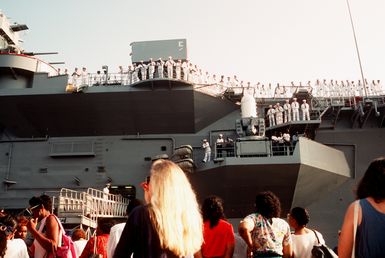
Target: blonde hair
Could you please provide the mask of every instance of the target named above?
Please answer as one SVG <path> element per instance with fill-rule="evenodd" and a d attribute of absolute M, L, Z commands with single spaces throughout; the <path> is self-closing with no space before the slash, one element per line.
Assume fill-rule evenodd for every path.
<path fill-rule="evenodd" d="M 202 219 L 196 197 L 191 185 L 186 176 L 179 166 L 172 162 L 167 160 L 156 160 L 151 167 L 150 194 L 151 192 L 150 203 L 150 210 L 153 217 L 152 220 L 157 230 L 160 240 L 161 248 L 169 250 L 179 256 L 185 256 L 197 252 L 201 247 L 203 241 L 202 224 Z"/>

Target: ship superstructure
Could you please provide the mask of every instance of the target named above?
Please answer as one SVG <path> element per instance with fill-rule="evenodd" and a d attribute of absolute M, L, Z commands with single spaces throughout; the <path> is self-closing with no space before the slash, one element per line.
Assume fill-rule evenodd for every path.
<path fill-rule="evenodd" d="M 273 190 L 281 199 L 284 213 L 294 206 L 306 206 L 312 214 L 312 223 L 317 224 L 327 239 L 336 242 L 338 229 L 347 205 L 353 198 L 351 190 L 371 159 L 384 154 L 384 147 L 380 144 L 385 138 L 385 105 L 383 93 L 360 95 L 355 93 L 322 95 L 311 87 L 299 85 L 277 86 L 271 95 L 261 95 L 261 88 L 242 86 L 228 87 L 220 83 L 197 82 L 183 79 L 183 70 L 180 78 L 164 75 L 133 82 L 127 79 L 128 74 L 102 73 L 100 82 L 98 74 L 88 74 L 83 78 L 57 73 L 56 69 L 34 57 L 12 52 L 3 52 L 0 57 L 0 173 L 3 183 L 0 192 L 0 205 L 6 209 L 20 209 L 25 207 L 30 196 L 43 193 L 57 193 L 63 188 L 81 192 L 91 188 L 101 189 L 109 182 L 112 190 L 129 198 L 136 196 L 142 199 L 143 193 L 138 187 L 148 174 L 152 160 L 161 157 L 168 157 L 181 164 L 188 175 L 200 199 L 215 193 L 224 199 L 227 216 L 236 220 L 253 211 L 254 196 L 259 190 Z M 286 100 L 296 98 L 301 104 L 305 99 L 310 105 L 310 120 L 288 121 L 271 126 L 266 117 L 269 105 L 284 104 Z M 213 150 L 211 162 L 203 163 L 202 139 L 207 139 Z M 285 144 L 273 141 L 273 137 L 285 132 L 298 136 L 297 140 Z M 217 139 L 221 134 L 227 140 L 217 145 Z"/>

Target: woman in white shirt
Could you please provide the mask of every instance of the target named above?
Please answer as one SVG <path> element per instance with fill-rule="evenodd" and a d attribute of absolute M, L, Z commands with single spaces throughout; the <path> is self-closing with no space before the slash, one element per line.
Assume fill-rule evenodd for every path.
<path fill-rule="evenodd" d="M 0 257 L 9 258 L 27 258 L 29 257 L 26 244 L 22 239 L 14 239 L 14 235 L 16 230 L 17 223 L 15 219 L 9 215 L 4 216 L 0 218 Z"/>
<path fill-rule="evenodd" d="M 325 244 L 325 242 L 322 236 L 318 231 L 307 228 L 306 226 L 310 220 L 308 211 L 306 209 L 299 207 L 294 207 L 288 215 L 288 222 L 290 227 L 294 229 L 294 234 L 292 234 L 292 244 L 294 257 L 307 258 L 312 258 L 312 249 L 314 245 Z M 320 243 L 319 244 L 315 234 L 317 234 Z"/>

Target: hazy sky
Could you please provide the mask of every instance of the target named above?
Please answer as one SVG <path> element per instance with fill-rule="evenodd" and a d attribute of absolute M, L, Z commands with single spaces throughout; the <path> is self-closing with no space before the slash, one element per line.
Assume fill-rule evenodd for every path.
<path fill-rule="evenodd" d="M 354 80 L 360 78 L 360 74 L 346 0 L 245 0 L 232 1 L 226 0 L 152 0 L 111 0 L 107 1 L 93 0 L 1 0 L 0 8 L 13 21 L 27 24 L 30 29 L 23 37 L 25 42 L 23 46 L 28 51 L 41 52 L 58 51 L 59 55 L 43 57 L 49 61 L 64 61 L 65 65 L 56 66 L 72 71 L 75 66 L 79 67 L 86 66 L 91 73 L 99 69 L 105 64 L 109 66 L 111 72 L 117 71 L 119 65 L 127 66 L 130 62 L 130 42 L 138 41 L 183 38 L 187 39 L 189 59 L 211 73 L 228 76 L 236 75 L 244 81 L 282 83 L 322 79 Z M 385 63 L 385 0 L 349 0 L 353 16 L 365 77 L 369 79 L 384 79 Z"/>

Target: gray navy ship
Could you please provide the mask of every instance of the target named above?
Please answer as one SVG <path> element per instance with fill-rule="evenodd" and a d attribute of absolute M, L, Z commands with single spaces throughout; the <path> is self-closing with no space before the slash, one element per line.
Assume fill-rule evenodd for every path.
<path fill-rule="evenodd" d="M 19 45 L 19 32 L 28 28 L 24 25 L 10 24 L 5 15 L 0 14 L 0 174 L 2 182 L 0 190 L 0 205 L 2 209 L 18 211 L 26 207 L 31 196 L 47 193 L 55 197 L 63 188 L 75 191 L 86 191 L 90 188 L 101 189 L 110 183 L 110 192 L 129 198 L 144 198 L 140 184 L 148 174 L 151 163 L 156 158 L 170 158 L 181 166 L 187 174 L 200 200 L 209 195 L 217 195 L 224 199 L 226 216 L 235 224 L 243 217 L 252 212 L 255 194 L 260 191 L 271 190 L 282 200 L 282 217 L 293 207 L 302 206 L 309 209 L 311 216 L 310 226 L 314 226 L 322 232 L 328 243 L 336 243 L 346 207 L 354 198 L 354 187 L 372 159 L 385 154 L 385 97 L 382 91 L 375 92 L 362 88 L 362 94 L 346 93 L 336 88 L 320 90 L 314 87 L 298 85 L 277 86 L 269 93 L 261 93 L 259 86 L 226 85 L 219 81 L 213 82 L 185 79 L 183 69 L 175 67 L 171 78 L 165 73 L 133 79 L 132 73 L 110 73 L 105 66 L 100 74 L 67 75 L 59 73 L 53 66 L 22 50 Z M 169 56 L 184 63 L 187 59 L 187 42 L 183 39 L 176 40 L 137 42 L 132 43 L 133 65 L 149 65 L 150 58 L 167 60 Z M 300 104 L 305 100 L 310 104 L 310 120 L 288 121 L 271 125 L 267 117 L 269 107 L 296 98 Z M 202 139 L 207 139 L 212 148 L 211 161 L 202 162 L 205 152 L 202 146 Z M 297 137 L 286 144 L 272 139 L 279 137 L 284 132 Z M 224 137 L 225 141 L 217 143 L 218 137 Z M 182 69 L 178 78 L 176 69 Z"/>

